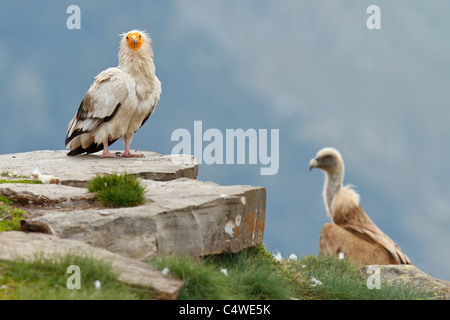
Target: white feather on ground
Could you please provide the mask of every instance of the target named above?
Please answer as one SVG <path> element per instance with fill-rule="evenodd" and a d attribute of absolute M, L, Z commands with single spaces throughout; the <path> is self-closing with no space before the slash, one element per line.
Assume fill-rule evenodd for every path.
<path fill-rule="evenodd" d="M 59 182 L 60 182 L 58 178 L 52 175 L 43 175 L 39 170 L 39 168 L 36 168 L 31 175 L 33 177 L 39 180 L 44 184 L 59 184 Z"/>

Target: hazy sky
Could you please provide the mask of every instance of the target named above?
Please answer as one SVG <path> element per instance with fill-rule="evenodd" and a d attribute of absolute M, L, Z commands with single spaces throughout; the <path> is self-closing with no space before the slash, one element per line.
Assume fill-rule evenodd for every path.
<path fill-rule="evenodd" d="M 346 166 L 345 182 L 354 184 L 361 195 L 361 203 L 374 222 L 404 249 L 415 265 L 434 276 L 450 281 L 450 196 L 449 152 L 450 44 L 447 34 L 450 26 L 448 1 L 388 1 L 200 0 L 166 1 L 39 1 L 0 1 L 0 136 L 0 153 L 22 152 L 39 149 L 62 149 L 66 126 L 75 113 L 94 76 L 106 68 L 117 65 L 118 34 L 135 28 L 146 29 L 152 37 L 157 74 L 162 83 L 163 92 L 156 112 L 134 138 L 132 148 L 169 154 L 176 143 L 169 140 L 173 131 L 181 127 L 193 132 L 194 121 L 202 121 L 204 129 L 215 128 L 224 133 L 226 129 L 280 129 L 280 168 L 275 176 L 260 176 L 260 165 L 201 165 L 199 178 L 225 184 L 247 184 L 267 187 L 266 229 L 264 241 L 269 250 L 300 254 L 318 253 L 318 236 L 321 226 L 328 221 L 321 197 L 323 176 L 319 171 L 308 172 L 308 162 L 321 147 L 334 146 L 342 152 Z M 368 30 L 366 8 L 373 3 L 381 8 L 381 30 Z M 72 3 L 81 8 L 81 30 L 68 30 L 66 9 Z M 123 149 L 118 141 L 112 149 Z"/>

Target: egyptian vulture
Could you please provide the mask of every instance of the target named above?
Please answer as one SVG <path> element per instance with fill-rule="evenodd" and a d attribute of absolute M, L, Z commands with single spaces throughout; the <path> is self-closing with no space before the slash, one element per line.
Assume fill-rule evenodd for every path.
<path fill-rule="evenodd" d="M 133 30 L 127 33 L 121 34 L 120 50 L 118 55 L 119 61 L 118 67 L 109 68 L 98 74 L 85 95 L 74 117 L 68 125 L 65 141 L 66 147 L 72 150 L 67 154 L 71 156 L 85 153 L 92 153 L 102 150 L 101 158 L 130 157 L 142 157 L 142 154 L 130 154 L 130 144 L 134 134 L 146 121 L 154 111 L 160 98 L 161 84 L 156 76 L 150 37 L 144 31 Z M 108 147 L 121 137 L 126 147 L 122 155 L 108 152 Z"/>
<path fill-rule="evenodd" d="M 360 196 L 349 185 L 343 186 L 344 172 L 344 163 L 341 155 L 335 148 L 324 148 L 317 153 L 316 157 L 309 162 L 309 169 L 318 168 L 325 172 L 325 180 L 323 194 L 326 210 L 334 223 L 327 223 L 322 227 L 319 238 L 320 254 L 337 256 L 342 252 L 344 256 L 358 265 L 412 264 L 409 259 L 396 243 L 392 240 L 377 227 L 363 210 L 359 202 Z"/>

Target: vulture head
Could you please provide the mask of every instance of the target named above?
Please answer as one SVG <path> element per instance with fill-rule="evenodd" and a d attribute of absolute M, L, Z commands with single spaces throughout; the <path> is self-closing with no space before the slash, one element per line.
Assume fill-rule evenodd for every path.
<path fill-rule="evenodd" d="M 344 167 L 343 159 L 341 155 L 337 150 L 333 148 L 328 147 L 322 149 L 317 153 L 315 158 L 311 159 L 309 165 L 309 169 L 318 168 L 330 174 L 333 173 L 338 172 L 343 175 Z"/>
<path fill-rule="evenodd" d="M 151 55 L 149 56 L 153 57 L 153 53 L 151 47 L 151 38 L 146 32 L 135 29 L 125 33 L 120 34 L 121 38 L 119 57 L 119 61 L 121 56 L 132 56 L 135 54 L 146 56 Z"/>
<path fill-rule="evenodd" d="M 324 171 L 325 175 L 325 182 L 323 192 L 323 196 L 327 212 L 329 216 L 332 216 L 331 209 L 331 205 L 336 194 L 341 189 L 344 177 L 344 164 L 343 159 L 341 155 L 337 150 L 333 148 L 328 147 L 322 149 L 316 154 L 315 158 L 311 159 L 309 165 L 309 169 L 318 168 Z"/>

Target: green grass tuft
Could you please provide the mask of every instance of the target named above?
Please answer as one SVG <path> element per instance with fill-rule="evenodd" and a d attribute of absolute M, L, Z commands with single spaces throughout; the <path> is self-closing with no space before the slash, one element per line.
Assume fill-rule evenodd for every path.
<path fill-rule="evenodd" d="M 10 206 L 11 200 L 0 196 L 0 232 L 7 231 L 17 230 L 21 230 L 20 226 L 20 222 L 26 214 L 23 210 L 16 208 Z"/>
<path fill-rule="evenodd" d="M 109 263 L 97 260 L 90 257 L 73 255 L 69 255 L 52 257 L 52 261 L 41 257 L 35 257 L 34 262 L 27 262 L 20 260 L 0 262 L 0 299 L 29 300 L 62 300 L 74 300 L 72 299 L 85 300 L 90 299 L 101 300 L 105 299 L 112 300 L 125 300 L 150 299 L 155 297 L 155 293 L 151 292 L 144 288 L 132 288 L 118 281 L 118 274 L 113 271 Z M 74 274 L 73 271 L 68 273 L 68 266 L 75 265 L 80 268 L 81 289 L 69 289 L 67 285 L 68 281 L 72 283 L 69 278 Z M 100 283 L 100 287 L 96 288 L 95 284 L 96 280 Z"/>
<path fill-rule="evenodd" d="M 306 279 L 313 277 L 321 281 L 323 285 L 311 287 L 308 293 L 311 298 L 350 300 L 407 300 L 428 299 L 432 298 L 428 294 L 404 285 L 399 285 L 391 286 L 383 284 L 380 289 L 367 289 L 367 280 L 353 263 L 346 259 L 337 259 L 333 257 L 313 256 L 307 256 L 302 258 L 296 263 L 291 264 L 291 268 L 302 273 L 303 278 Z"/>
<path fill-rule="evenodd" d="M 289 299 L 295 295 L 295 287 L 285 269 L 265 249 L 263 245 L 233 253 L 207 256 L 201 261 L 190 257 L 170 256 L 160 256 L 152 259 L 149 263 L 160 269 L 168 268 L 172 275 L 183 280 L 185 284 L 181 290 L 179 300 L 195 300 L 199 299 L 206 300 L 223 299 L 234 300 L 238 299 L 255 300 L 270 299 L 274 300 Z M 221 271 L 226 270 L 227 276 Z"/>
<path fill-rule="evenodd" d="M 200 263 L 190 256 L 158 256 L 149 263 L 162 270 L 166 268 L 170 269 L 170 274 L 184 281 L 184 285 L 178 297 L 181 300 L 220 300 L 233 299 L 235 296 L 230 287 L 227 279 L 225 275 L 220 273 L 215 266 L 205 263 Z"/>
<path fill-rule="evenodd" d="M 33 180 L 29 179 L 29 177 L 22 175 L 15 174 L 8 171 L 0 172 L 0 176 L 10 178 L 8 179 L 0 179 L 0 184 L 9 183 L 17 183 L 36 184 L 42 184 L 42 182 L 38 180 Z"/>
<path fill-rule="evenodd" d="M 272 254 L 266 251 L 265 247 L 262 245 L 243 250 L 237 253 L 229 253 L 218 255 L 213 255 L 206 258 L 204 262 L 216 265 L 219 269 L 226 269 L 234 292 L 244 295 L 244 299 L 252 299 L 261 300 L 265 299 L 280 300 L 290 299 L 295 293 L 294 287 L 287 273 L 275 259 Z"/>
<path fill-rule="evenodd" d="M 180 293 L 179 298 L 183 300 L 198 299 L 212 300 L 217 299 L 234 299 L 257 300 L 267 299 L 276 300 L 283 299 L 328 300 L 332 299 L 353 300 L 374 300 L 430 299 L 428 295 L 404 286 L 383 286 L 379 289 L 368 290 L 366 280 L 360 273 L 357 267 L 347 260 L 342 260 L 331 257 L 313 256 L 306 256 L 299 259 L 276 261 L 271 253 L 267 252 L 265 246 L 261 245 L 234 253 L 208 256 L 201 260 L 188 257 L 172 256 L 158 256 L 148 262 L 161 270 L 167 267 L 172 275 L 183 280 L 185 284 Z M 222 273 L 222 269 L 227 270 L 227 276 Z"/>
<path fill-rule="evenodd" d="M 132 207 L 143 203 L 145 199 L 145 188 L 138 177 L 130 174 L 124 173 L 122 174 L 98 175 L 89 182 L 88 188 L 89 192 L 95 193 L 103 205 L 109 207 Z"/>
<path fill-rule="evenodd" d="M 12 173 L 8 171 L 5 171 L 0 173 L 0 176 L 4 177 L 19 178 L 28 178 L 28 177 L 23 175 L 19 175 L 15 173 Z"/>
<path fill-rule="evenodd" d="M 0 179 L 0 184 L 11 183 L 15 183 L 32 184 L 41 184 L 43 183 L 39 180 L 35 180 L 25 179 L 14 180 Z"/>
<path fill-rule="evenodd" d="M 405 286 L 390 286 L 382 284 L 381 289 L 367 289 L 366 280 L 351 262 L 334 258 L 310 255 L 293 260 L 276 261 L 271 253 L 267 252 L 262 245 L 231 254 L 212 255 L 201 259 L 187 256 L 167 255 L 160 255 L 152 258 L 148 263 L 162 270 L 167 268 L 172 276 L 182 279 L 184 284 L 177 299 L 184 300 L 235 300 L 294 299 L 317 300 L 371 300 L 432 299 L 433 297 Z M 118 276 L 108 263 L 85 257 L 66 255 L 48 260 L 37 256 L 33 262 L 25 262 L 20 260 L 4 262 L 0 261 L 0 299 L 151 299 L 157 296 L 147 288 L 133 288 L 118 281 Z M 67 281 L 71 274 L 66 271 L 70 265 L 78 265 L 81 271 L 81 289 L 67 289 Z M 101 288 L 97 289 L 94 284 L 98 280 L 101 284 Z"/>

